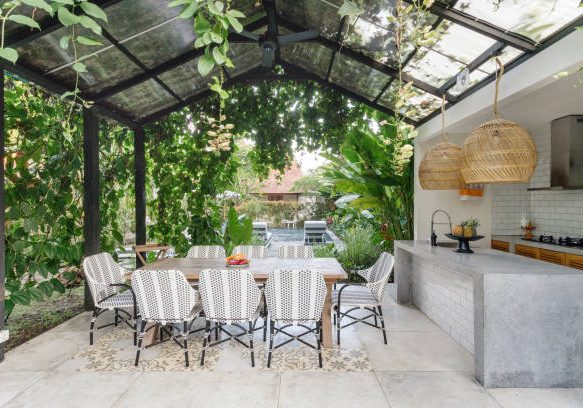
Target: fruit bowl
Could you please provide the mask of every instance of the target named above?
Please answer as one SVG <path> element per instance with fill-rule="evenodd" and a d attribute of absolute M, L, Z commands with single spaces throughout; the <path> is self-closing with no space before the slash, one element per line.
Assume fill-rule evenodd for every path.
<path fill-rule="evenodd" d="M 250 262 L 250 260 L 246 258 L 247 257 L 243 254 L 235 254 L 226 258 L 226 266 L 232 268 L 244 268 L 249 266 Z"/>

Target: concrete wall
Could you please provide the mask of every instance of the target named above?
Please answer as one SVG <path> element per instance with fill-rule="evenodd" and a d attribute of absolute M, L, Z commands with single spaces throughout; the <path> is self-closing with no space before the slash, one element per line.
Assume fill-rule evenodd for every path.
<path fill-rule="evenodd" d="M 452 191 L 422 190 L 417 174 L 419 163 L 427 149 L 439 142 L 439 138 L 426 141 L 417 140 L 415 146 L 416 150 L 415 157 L 415 197 L 414 201 L 415 207 L 415 239 L 422 240 L 429 239 L 430 231 L 430 222 L 432 214 L 436 209 L 444 209 L 450 214 L 454 225 L 470 217 L 478 218 L 481 224 L 478 231 L 481 235 L 485 235 L 485 239 L 474 244 L 478 246 L 489 246 L 491 231 L 491 192 L 487 188 L 482 199 L 467 201 L 460 200 L 458 191 Z M 466 135 L 449 135 L 450 141 L 460 146 L 462 145 Z M 442 235 L 449 227 L 441 225 L 435 228 L 438 233 L 438 240 L 448 240 Z M 439 222 L 445 221 L 445 216 L 439 213 Z"/>

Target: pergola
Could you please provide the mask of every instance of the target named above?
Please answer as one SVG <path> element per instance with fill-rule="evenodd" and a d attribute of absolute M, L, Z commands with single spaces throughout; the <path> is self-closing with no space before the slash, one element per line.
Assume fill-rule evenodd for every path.
<path fill-rule="evenodd" d="M 197 61 L 204 51 L 193 47 L 196 38 L 191 20 L 177 19 L 180 9 L 168 7 L 168 2 L 157 0 L 92 0 L 108 13 L 109 24 L 103 26 L 102 46 L 79 46 L 79 58 L 87 67 L 87 72 L 80 74 L 79 88 L 83 99 L 93 102 L 92 108 L 84 109 L 84 252 L 86 256 L 99 252 L 99 189 L 98 126 L 100 118 L 116 121 L 134 130 L 136 244 L 146 243 L 146 214 L 144 126 L 209 96 L 208 80 L 197 73 Z M 283 70 L 263 69 L 261 47 L 245 35 L 230 33 L 231 55 L 235 68 L 223 70 L 227 86 L 269 80 L 315 81 L 392 116 L 395 110 L 394 92 L 399 74 L 392 26 L 386 18 L 397 0 L 381 0 L 365 3 L 366 12 L 353 22 L 337 14 L 343 0 L 232 0 L 232 7 L 245 13 L 245 30 L 268 37 L 314 30 L 319 34 L 305 41 L 279 45 L 274 60 Z M 583 9 L 577 8 L 579 0 L 558 1 L 550 19 L 548 0 L 531 0 L 521 5 L 506 1 L 494 12 L 491 0 L 444 0 L 433 2 L 426 24 L 442 33 L 433 43 L 417 49 L 410 44 L 405 45 L 408 53 L 404 63 L 403 80 L 412 83 L 415 95 L 399 110 L 407 122 L 416 126 L 429 120 L 437 114 L 444 94 L 449 105 L 455 104 L 493 80 L 496 73 L 491 58 L 498 55 L 509 70 L 561 38 L 583 23 Z M 32 30 L 8 23 L 4 46 L 16 48 L 20 56 L 16 65 L 4 65 L 3 69 L 58 94 L 74 90 L 76 75 L 71 66 L 76 62 L 71 50 L 61 49 L 59 39 L 68 32 L 57 19 L 37 10 L 36 15 L 42 30 Z M 4 176 L 0 173 L 0 330 L 4 320 Z M 0 133 L 0 159 L 4 158 L 4 102 L 2 85 Z M 457 78 L 461 71 L 469 75 L 466 87 L 460 87 Z M 0 347 L 0 362 L 4 356 Z"/>

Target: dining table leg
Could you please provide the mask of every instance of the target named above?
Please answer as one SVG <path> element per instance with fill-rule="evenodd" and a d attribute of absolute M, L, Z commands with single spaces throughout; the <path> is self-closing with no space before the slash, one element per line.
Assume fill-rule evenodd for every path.
<path fill-rule="evenodd" d="M 331 315 L 332 296 L 333 286 L 334 282 L 326 282 L 327 291 L 326 300 L 325 300 L 322 318 L 322 340 L 322 344 L 324 348 L 329 348 L 333 347 L 333 331 Z"/>

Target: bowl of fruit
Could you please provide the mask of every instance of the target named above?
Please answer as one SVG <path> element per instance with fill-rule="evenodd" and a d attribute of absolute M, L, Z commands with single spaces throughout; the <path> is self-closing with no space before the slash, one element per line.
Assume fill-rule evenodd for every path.
<path fill-rule="evenodd" d="M 250 261 L 244 254 L 240 253 L 238 254 L 234 254 L 226 258 L 226 263 L 228 267 L 237 268 L 244 268 L 249 266 Z"/>

